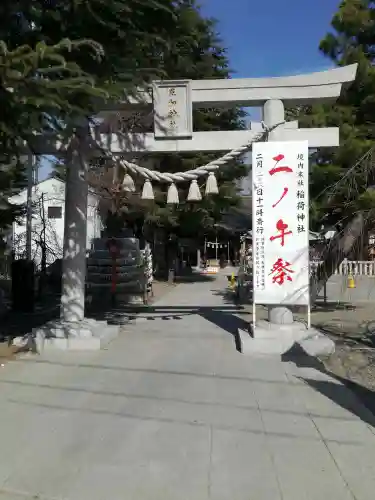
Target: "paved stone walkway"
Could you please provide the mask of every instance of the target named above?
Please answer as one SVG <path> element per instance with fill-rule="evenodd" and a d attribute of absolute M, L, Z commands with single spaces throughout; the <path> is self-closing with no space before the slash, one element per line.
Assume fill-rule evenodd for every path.
<path fill-rule="evenodd" d="M 0 500 L 53 499 L 80 500 L 337 500 L 373 500 L 375 488 L 375 439 L 373 419 L 352 393 L 326 374 L 310 359 L 301 359 L 297 362 L 267 358 L 248 358 L 236 352 L 234 333 L 243 320 L 222 293 L 227 279 L 223 276 L 214 281 L 181 284 L 155 304 L 155 310 L 124 329 L 120 336 L 105 351 L 94 353 L 62 353 L 27 358 L 9 363 L 0 369 Z"/>

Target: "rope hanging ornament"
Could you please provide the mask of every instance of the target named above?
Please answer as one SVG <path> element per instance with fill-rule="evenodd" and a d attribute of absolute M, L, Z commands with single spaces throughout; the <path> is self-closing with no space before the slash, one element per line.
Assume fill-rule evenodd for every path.
<path fill-rule="evenodd" d="M 193 179 L 190 184 L 189 190 L 187 198 L 187 201 L 200 201 L 202 200 L 202 196 L 196 179 Z"/>
<path fill-rule="evenodd" d="M 221 157 L 202 166 L 194 169 L 183 172 L 169 173 L 160 172 L 143 167 L 123 159 L 116 158 L 113 154 L 99 145 L 95 138 L 92 137 L 97 147 L 109 158 L 116 164 L 122 167 L 125 172 L 124 180 L 127 187 L 132 188 L 134 181 L 130 182 L 131 174 L 142 176 L 145 180 L 142 192 L 142 199 L 153 200 L 154 195 L 151 181 L 166 182 L 170 184 L 167 197 L 167 202 L 173 204 L 178 203 L 178 192 L 175 183 L 186 181 L 191 181 L 187 201 L 197 201 L 203 199 L 196 179 L 202 176 L 207 176 L 205 195 L 216 194 L 219 192 L 215 171 L 250 150 L 253 143 L 268 139 L 269 133 L 281 125 L 285 124 L 285 120 L 270 127 L 262 122 L 263 131 L 258 134 L 250 141 L 244 145 L 232 150 Z"/>
<path fill-rule="evenodd" d="M 124 191 L 133 192 L 135 191 L 135 184 L 133 179 L 126 171 L 122 184 Z"/>
<path fill-rule="evenodd" d="M 141 198 L 145 200 L 154 200 L 154 194 L 152 185 L 150 181 L 151 180 L 146 179 L 143 186 L 142 194 Z"/>
<path fill-rule="evenodd" d="M 179 202 L 179 195 L 178 190 L 175 183 L 173 181 L 168 188 L 167 199 L 167 204 L 178 204 Z"/>
<path fill-rule="evenodd" d="M 217 181 L 216 177 L 214 172 L 210 172 L 207 179 L 205 193 L 207 195 L 214 194 L 218 194 L 219 192 Z"/>

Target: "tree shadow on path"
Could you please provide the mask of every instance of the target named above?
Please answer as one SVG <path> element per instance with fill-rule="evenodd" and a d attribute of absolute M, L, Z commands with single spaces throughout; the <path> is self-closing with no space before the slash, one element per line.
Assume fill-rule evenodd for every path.
<path fill-rule="evenodd" d="M 363 421 L 375 428 L 375 396 L 374 392 L 354 382 L 334 374 L 326 369 L 323 362 L 316 358 L 307 354 L 298 344 L 294 344 L 294 346 L 281 357 L 283 362 L 292 362 L 299 368 L 311 368 L 340 383 L 338 385 L 335 381 L 323 380 L 317 380 L 312 378 L 295 375 L 297 378 L 320 393 L 339 406 L 347 410 L 358 417 Z"/>

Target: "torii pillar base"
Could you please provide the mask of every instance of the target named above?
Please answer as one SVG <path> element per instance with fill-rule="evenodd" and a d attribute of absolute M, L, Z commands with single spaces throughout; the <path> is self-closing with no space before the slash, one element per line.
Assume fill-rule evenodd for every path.
<path fill-rule="evenodd" d="M 41 327 L 33 329 L 32 336 L 33 350 L 39 353 L 52 350 L 87 351 L 100 350 L 107 346 L 112 340 L 119 335 L 120 325 L 108 325 L 107 321 L 99 321 L 92 319 L 85 318 L 77 323 L 69 322 L 65 322 L 62 320 L 52 321 Z"/>
<path fill-rule="evenodd" d="M 305 353 L 310 356 L 314 356 L 323 355 L 327 356 L 332 354 L 335 350 L 335 346 L 334 342 L 315 328 L 307 328 L 304 323 L 296 321 L 286 324 L 275 324 L 265 320 L 261 320 L 254 325 L 250 323 L 250 330 L 238 330 L 239 349 L 242 354 L 249 355 L 283 355 L 287 353 L 297 346 Z"/>

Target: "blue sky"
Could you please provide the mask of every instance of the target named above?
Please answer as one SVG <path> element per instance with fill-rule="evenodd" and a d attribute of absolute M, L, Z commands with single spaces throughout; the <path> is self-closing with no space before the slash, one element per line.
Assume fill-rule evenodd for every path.
<path fill-rule="evenodd" d="M 331 61 L 320 54 L 318 49 L 320 41 L 329 30 L 331 20 L 339 5 L 340 0 L 200 0 L 203 14 L 214 17 L 218 20 L 218 30 L 223 40 L 223 45 L 227 47 L 231 68 L 236 71 L 234 77 L 248 77 L 279 76 L 324 70 L 331 67 Z"/>

